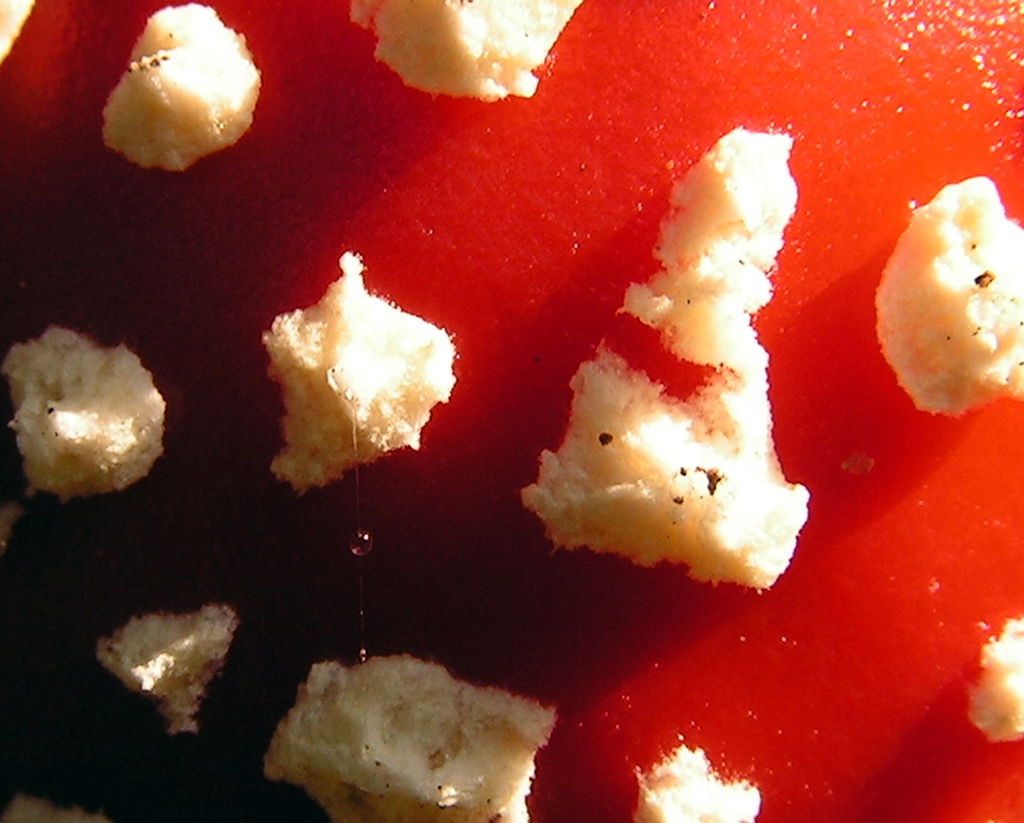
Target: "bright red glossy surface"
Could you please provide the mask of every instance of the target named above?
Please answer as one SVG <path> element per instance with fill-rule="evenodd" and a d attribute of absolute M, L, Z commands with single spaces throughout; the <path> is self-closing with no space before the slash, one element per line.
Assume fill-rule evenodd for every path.
<path fill-rule="evenodd" d="M 994 177 L 1012 216 L 1024 217 L 1024 30 L 1016 4 L 729 2 L 587 0 L 557 43 L 535 99 L 485 104 L 412 92 L 372 58 L 373 38 L 348 23 L 345 2 L 221 1 L 220 15 L 247 36 L 264 80 L 254 126 L 238 145 L 177 175 L 136 169 L 101 145 L 100 111 L 152 6 L 40 0 L 0 77 L 0 349 L 58 323 L 137 350 L 169 402 L 165 454 L 145 481 L 123 493 L 60 505 L 43 495 L 31 501 L 0 567 L 0 793 L 25 790 L 108 811 L 113 820 L 321 820 L 321 812 L 299 791 L 261 778 L 261 754 L 312 661 L 357 659 L 357 561 L 344 550 L 354 519 L 353 478 L 299 498 L 269 475 L 281 407 L 259 338 L 277 313 L 314 302 L 337 275 L 336 258 L 348 248 L 364 255 L 369 287 L 452 332 L 460 354 L 452 403 L 436 409 L 421 451 L 397 453 L 361 471 L 363 515 L 377 542 L 364 561 L 370 653 L 408 652 L 442 661 L 461 676 L 533 695 L 559 707 L 559 727 L 540 759 L 531 806 L 537 823 L 618 823 L 631 817 L 635 769 L 648 767 L 683 736 L 726 772 L 750 778 L 763 792 L 761 823 L 1024 821 L 1024 744 L 989 745 L 965 720 L 966 692 L 982 641 L 1008 617 L 1024 613 L 1023 405 L 1005 401 L 955 420 L 915 412 L 880 356 L 874 337 L 873 287 L 914 201 L 925 202 L 943 185 L 979 173 Z M 535 479 L 537 454 L 562 438 L 572 373 L 602 337 L 622 329 L 614 314 L 626 285 L 653 273 L 652 249 L 671 183 L 721 135 L 736 126 L 789 131 L 800 200 L 775 277 L 777 297 L 756 322 L 769 353 L 776 440 L 785 474 L 811 489 L 811 512 L 790 571 L 766 594 L 693 583 L 680 568 L 643 569 L 591 552 L 553 553 L 539 522 L 518 504 L 518 489 Z M 127 692 L 93 661 L 94 641 L 140 611 L 193 609 L 213 599 L 233 603 L 243 621 L 223 675 L 210 689 L 199 735 L 167 738 L 152 707 Z M 19 461 L 10 432 L 0 439 L 0 493 L 21 495 Z"/>

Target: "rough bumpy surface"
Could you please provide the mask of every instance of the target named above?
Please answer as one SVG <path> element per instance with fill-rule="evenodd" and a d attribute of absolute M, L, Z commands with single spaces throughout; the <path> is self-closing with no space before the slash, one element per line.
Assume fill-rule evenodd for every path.
<path fill-rule="evenodd" d="M 745 782 L 725 782 L 714 773 L 702 749 L 692 750 L 683 745 L 648 773 L 638 775 L 639 793 L 634 823 L 752 823 L 760 809 L 760 795 L 757 789 Z"/>
<path fill-rule="evenodd" d="M 165 402 L 138 357 L 124 346 L 104 348 L 74 331 L 51 326 L 40 338 L 12 346 L 0 368 L 9 381 L 15 412 L 11 425 L 16 432 L 30 489 L 53 492 L 63 499 L 121 490 L 147 475 L 162 451 Z"/>
<path fill-rule="evenodd" d="M 969 718 L 991 741 L 1012 741 L 1024 738 L 1024 618 L 1007 621 L 999 638 L 991 640 L 983 647 L 981 655 L 981 678 L 970 691 Z"/>
<path fill-rule="evenodd" d="M 279 724 L 264 760 L 267 777 L 299 784 L 325 808 L 331 820 L 340 823 L 524 823 L 529 819 L 525 800 L 530 790 L 536 750 L 546 743 L 555 722 L 554 710 L 494 687 L 476 687 L 453 678 L 442 666 L 407 656 L 375 658 L 349 669 L 335 662 L 314 664 L 293 708 Z"/>
<path fill-rule="evenodd" d="M 300 491 L 335 480 L 353 466 L 374 460 L 386 452 L 402 447 L 419 448 L 421 432 L 435 404 L 449 399 L 455 380 L 453 369 L 455 350 L 447 332 L 368 293 L 362 282 L 363 265 L 357 256 L 347 252 L 340 261 L 343 276 L 329 287 L 321 301 L 312 307 L 277 316 L 263 340 L 271 360 L 269 375 L 282 385 L 286 414 L 282 426 L 287 446 L 271 462 L 274 474 Z"/>
<path fill-rule="evenodd" d="M 130 65 L 109 97 L 103 112 L 105 144 L 143 168 L 154 166 L 173 171 L 183 170 L 200 158 L 236 143 L 251 125 L 260 87 L 260 74 L 253 62 L 244 37 L 224 25 L 212 8 L 196 4 L 161 9 L 149 18 L 146 28 L 132 49 Z"/>
<path fill-rule="evenodd" d="M 1024 397 L 1024 272 L 1020 269 L 1024 254 L 1024 230 L 1007 218 L 993 181 L 979 177 L 943 188 L 930 203 L 915 210 L 883 272 L 876 296 L 877 332 L 883 353 L 918 409 L 955 416 L 1002 396 Z"/>
<path fill-rule="evenodd" d="M 537 88 L 538 79 L 532 72 L 542 64 L 558 36 L 583 0 L 416 0 L 352 0 L 351 17 L 354 22 L 375 32 L 378 38 L 376 57 L 399 74 L 405 85 L 428 92 L 493 100 L 511 95 L 531 97 Z"/>
<path fill-rule="evenodd" d="M 664 345 L 678 357 L 717 369 L 705 386 L 684 402 L 670 397 L 643 372 L 631 369 L 624 359 L 602 347 L 594 359 L 583 364 L 571 382 L 574 395 L 567 432 L 559 450 L 542 452 L 538 481 L 522 491 L 523 503 L 540 516 L 558 546 L 618 553 L 647 566 L 662 560 L 687 563 L 692 577 L 710 582 L 729 581 L 761 589 L 771 586 L 788 565 L 807 514 L 808 490 L 785 480 L 775 453 L 768 396 L 767 357 L 751 324 L 751 315 L 771 298 L 769 270 L 782 243 L 782 231 L 795 209 L 796 187 L 788 171 L 789 137 L 736 130 L 722 138 L 677 185 L 656 252 L 664 267 L 647 285 L 633 285 L 626 293 L 624 309 L 661 332 Z"/>
<path fill-rule="evenodd" d="M 129 688 L 152 697 L 166 721 L 168 733 L 198 732 L 199 727 L 195 717 L 209 683 L 221 668 L 238 624 L 236 613 L 226 605 L 209 604 L 193 614 L 149 614 L 133 618 L 110 637 L 100 639 L 97 645 L 97 660 Z"/>

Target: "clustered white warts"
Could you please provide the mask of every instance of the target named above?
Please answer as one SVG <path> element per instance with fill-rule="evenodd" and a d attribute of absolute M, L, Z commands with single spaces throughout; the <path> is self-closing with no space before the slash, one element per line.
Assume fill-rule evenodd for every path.
<path fill-rule="evenodd" d="M 993 739 L 1018 739 L 1022 732 L 1020 695 L 998 695 L 998 700 L 984 693 L 986 689 L 1004 688 L 1004 683 L 983 681 L 972 695 L 972 719 Z M 174 656 L 162 651 L 144 663 L 131 667 L 130 672 L 137 680 L 142 691 L 151 693 L 159 680 L 169 672 L 175 661 Z M 714 497 L 721 484 L 728 480 L 721 468 L 691 464 L 680 467 L 669 482 L 696 474 L 703 474 L 708 497 Z M 169 51 L 161 49 L 129 62 L 127 70 L 131 74 L 159 69 L 172 56 Z M 972 281 L 976 290 L 987 290 L 997 282 L 997 274 L 985 266 L 972 277 L 969 270 L 964 276 Z M 997 659 L 997 644 L 993 642 L 983 658 L 986 667 L 994 668 L 997 663 L 1007 668 L 1017 663 L 1019 655 L 1006 653 L 1007 660 Z M 458 792 L 452 785 L 437 784 L 437 807 L 445 808 L 457 802 Z M 945 405 L 928 406 L 922 401 L 922 408 L 947 413 L 960 413 L 971 401 L 956 400 Z M 617 438 L 610 431 L 601 431 L 596 438 L 601 447 L 610 446 Z M 443 764 L 444 754 L 439 750 L 429 756 L 429 766 L 436 768 Z M 984 325 L 974 325 L 968 336 L 975 338 L 990 333 Z M 1021 632 L 1020 625 L 1009 625 L 999 643 L 1009 644 L 1011 631 Z M 1005 298 L 1004 303 L 1016 307 L 1019 303 L 1016 294 Z M 681 506 L 686 500 L 685 495 L 677 494 L 672 497 L 672 502 Z M 0 515 L 15 514 L 15 508 L 0 509 Z M 954 341 L 955 333 L 945 333 L 944 341 Z M 46 408 L 47 415 L 53 415 L 58 410 L 52 405 Z M 334 368 L 327 373 L 333 389 Z M 471 5 L 475 0 L 459 0 L 460 5 Z M 226 124 L 218 119 L 215 126 L 222 130 Z M 978 250 L 978 242 L 969 245 L 972 253 Z M 1024 328 L 1024 319 L 1014 321 L 1018 327 Z M 695 302 L 688 297 L 684 301 L 688 308 Z M 5 538 L 0 535 L 0 551 L 4 548 Z M 52 434 L 56 439 L 61 433 L 55 429 Z M 1024 358 L 1015 365 L 1024 368 Z M 351 402 L 351 394 L 346 392 L 345 397 Z M 378 759 L 374 766 L 382 766 Z M 740 266 L 748 265 L 741 259 Z"/>

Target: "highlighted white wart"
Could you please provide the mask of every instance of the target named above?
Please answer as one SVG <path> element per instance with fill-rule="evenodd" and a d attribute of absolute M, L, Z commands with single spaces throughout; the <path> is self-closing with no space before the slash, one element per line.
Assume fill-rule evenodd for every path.
<path fill-rule="evenodd" d="M 194 3 L 161 9 L 152 15 L 132 50 L 130 64 L 109 97 L 103 112 L 103 136 L 105 144 L 141 167 L 161 167 L 171 171 L 182 171 L 200 158 L 236 143 L 250 127 L 260 88 L 260 73 L 255 67 L 244 36 L 225 26 L 212 8 Z"/>
<path fill-rule="evenodd" d="M 30 490 L 50 491 L 63 499 L 122 490 L 147 475 L 162 451 L 165 401 L 153 383 L 153 376 L 124 345 L 105 349 L 79 333 L 52 325 L 39 338 L 12 346 L 0 366 L 0 370 L 8 379 L 16 414 L 10 424 L 16 433 Z"/>
<path fill-rule="evenodd" d="M 992 742 L 1006 742 L 1024 739 L 1024 618 L 1006 621 L 999 639 L 992 638 L 981 650 L 981 675 L 979 681 L 970 689 L 969 714 L 970 721 Z"/>
<path fill-rule="evenodd" d="M 34 4 L 34 0 L 0 0 L 0 64 L 4 61 L 18 36 L 25 21 L 28 17 Z"/>
<path fill-rule="evenodd" d="M 428 92 L 493 100 L 512 95 L 531 97 L 537 88 L 538 79 L 532 72 L 544 63 L 550 48 L 583 0 L 417 0 L 351 0 L 351 20 L 357 24 L 374 32 L 378 39 L 375 57 L 395 71 L 407 86 Z"/>
<path fill-rule="evenodd" d="M 637 775 L 639 787 L 638 802 L 633 823 L 753 823 L 760 809 L 760 795 L 755 787 L 743 781 L 725 782 L 714 773 L 704 752 L 700 749 L 692 750 L 683 745 L 647 773 Z"/>
<path fill-rule="evenodd" d="M 1003 396 L 1024 399 L 1024 270 L 1024 229 L 1008 219 L 993 181 L 978 176 L 943 188 L 931 202 L 915 210 L 883 272 L 876 295 L 877 331 L 882 353 L 918 409 L 955 416 Z"/>
<path fill-rule="evenodd" d="M 788 565 L 807 514 L 808 490 L 785 480 L 775 454 L 768 396 L 767 357 L 751 324 L 751 315 L 771 298 L 769 271 L 782 244 L 783 231 L 796 206 L 796 187 L 787 167 L 791 138 L 736 130 L 722 138 L 672 190 L 672 210 L 664 222 L 655 254 L 664 267 L 647 284 L 630 286 L 623 309 L 661 332 L 663 342 L 677 357 L 716 368 L 715 374 L 690 398 L 681 402 L 602 344 L 593 360 L 583 363 L 570 383 L 574 395 L 567 432 L 558 450 L 542 452 L 538 481 L 522 491 L 523 503 L 543 519 L 549 536 L 558 546 L 619 553 L 644 566 L 665 560 L 686 563 L 693 578 L 710 582 L 729 581 L 761 589 L 771 586 Z"/>
<path fill-rule="evenodd" d="M 176 615 L 156 613 L 133 618 L 111 636 L 98 640 L 96 654 L 100 663 L 131 689 L 153 697 L 166 721 L 168 733 L 197 732 L 199 728 L 195 718 L 207 686 L 222 666 L 238 624 L 238 618 L 229 606 L 210 603 L 194 613 Z"/>
<path fill-rule="evenodd" d="M 281 384 L 286 412 L 282 425 L 286 445 L 270 464 L 274 474 L 300 491 L 330 483 L 352 468 L 400 447 L 419 448 L 421 433 L 436 403 L 447 401 L 455 382 L 453 367 L 455 348 L 445 331 L 367 292 L 362 281 L 363 265 L 357 254 L 347 253 L 340 260 L 342 275 L 315 306 L 279 315 L 262 339 L 270 357 L 269 375 Z"/>

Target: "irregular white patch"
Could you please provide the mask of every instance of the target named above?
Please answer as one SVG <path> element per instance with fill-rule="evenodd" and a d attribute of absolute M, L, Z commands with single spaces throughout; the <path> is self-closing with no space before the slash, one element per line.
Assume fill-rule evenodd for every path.
<path fill-rule="evenodd" d="M 678 359 L 727 369 L 747 380 L 760 380 L 769 360 L 751 324 L 751 316 L 770 301 L 772 289 L 769 273 L 783 244 L 783 232 L 795 210 L 798 190 L 787 166 L 793 139 L 784 135 L 756 133 L 738 129 L 722 137 L 672 190 L 669 213 L 663 221 L 655 255 L 663 267 L 646 285 L 634 284 L 626 292 L 624 309 L 661 333 L 665 345 Z"/>
<path fill-rule="evenodd" d="M 989 740 L 994 742 L 1019 740 L 1024 738 L 1024 618 L 1007 621 L 999 638 L 990 640 L 982 649 L 981 656 L 982 673 L 979 681 L 970 690 L 969 717 L 972 723 L 984 733 Z"/>
<path fill-rule="evenodd" d="M 133 47 L 128 69 L 110 95 L 103 112 L 105 144 L 141 167 L 155 166 L 174 171 L 183 170 L 202 157 L 236 143 L 250 127 L 260 88 L 260 77 L 242 35 L 225 26 L 212 8 L 196 4 L 163 8 L 150 17 L 142 34 Z"/>
<path fill-rule="evenodd" d="M 582 0 L 360 0 L 351 0 L 351 20 L 361 26 L 372 30 L 378 38 L 375 56 L 399 74 L 405 85 L 428 92 L 493 100 L 512 95 L 528 97 L 534 95 L 539 80 L 532 72 L 542 64 L 558 36 Z"/>
<path fill-rule="evenodd" d="M 6 58 L 19 34 L 23 25 L 33 6 L 35 0 L 0 0 L 0 64 Z"/>
<path fill-rule="evenodd" d="M 44 799 L 17 793 L 0 817 L 0 823 L 110 823 L 108 818 L 98 813 L 88 813 L 77 807 L 59 807 Z"/>
<path fill-rule="evenodd" d="M 453 367 L 455 350 L 447 332 L 366 292 L 362 278 L 363 266 L 357 255 L 347 252 L 341 259 L 342 277 L 330 286 L 321 301 L 310 308 L 279 315 L 262 338 L 271 360 L 269 375 L 282 385 L 286 414 L 282 425 L 287 446 L 271 462 L 274 474 L 300 491 L 335 480 L 350 468 L 401 447 L 419 448 L 421 432 L 435 403 L 447 401 L 455 382 Z"/>
<path fill-rule="evenodd" d="M 442 666 L 407 656 L 376 658 L 348 669 L 335 662 L 314 664 L 293 708 L 279 724 L 265 756 L 265 774 L 272 780 L 285 780 L 300 786 L 324 807 L 332 821 L 392 820 L 407 823 L 491 823 L 525 823 L 529 819 L 526 802 L 533 774 L 535 751 L 546 743 L 555 722 L 554 710 L 494 687 L 476 687 L 453 678 Z"/>
<path fill-rule="evenodd" d="M 712 771 L 710 763 L 702 750 L 691 750 L 683 744 L 648 774 L 638 774 L 639 796 L 633 823 L 752 823 L 760 810 L 760 795 L 756 788 L 745 782 L 724 782 Z"/>
<path fill-rule="evenodd" d="M 17 434 L 17 443 L 24 460 L 24 470 L 32 490 L 44 490 L 58 495 L 62 500 L 123 489 L 147 475 L 156 459 L 163 453 L 162 439 L 165 403 L 139 358 L 124 346 L 104 349 L 85 337 L 68 329 L 52 326 L 38 339 L 12 346 L 0 366 L 0 370 L 8 378 L 15 412 L 11 427 Z"/>
<path fill-rule="evenodd" d="M 197 732 L 199 727 L 195 717 L 209 683 L 222 666 L 238 624 L 238 617 L 228 605 L 208 604 L 197 612 L 185 614 L 149 614 L 133 618 L 110 637 L 102 638 L 97 643 L 97 660 L 131 689 L 152 696 L 166 721 L 168 733 Z"/>
<path fill-rule="evenodd" d="M 920 410 L 956 416 L 1001 396 L 1024 397 L 1024 241 L 1024 230 L 1007 218 L 993 181 L 980 176 L 943 188 L 930 203 L 915 210 L 883 272 L 876 296 L 878 338 L 884 355 L 896 373 L 897 379 Z"/>
<path fill-rule="evenodd" d="M 766 303 L 772 292 L 767 272 L 782 244 L 782 232 L 795 208 L 796 188 L 787 168 L 790 138 L 737 130 L 723 137 L 675 188 L 656 252 L 664 267 L 647 285 L 630 286 L 623 309 L 660 331 L 665 345 L 678 357 L 717 368 L 706 385 L 685 402 L 666 397 L 663 388 L 602 346 L 594 360 L 583 364 L 571 382 L 574 395 L 567 433 L 557 452 L 543 451 L 537 483 L 522 490 L 523 503 L 543 519 L 550 537 L 558 546 L 618 553 L 646 566 L 662 560 L 687 563 L 692 577 L 710 582 L 729 581 L 761 589 L 771 586 L 788 565 L 807 514 L 808 490 L 784 480 L 774 449 L 767 377 L 768 358 L 751 325 L 751 314 Z"/>

